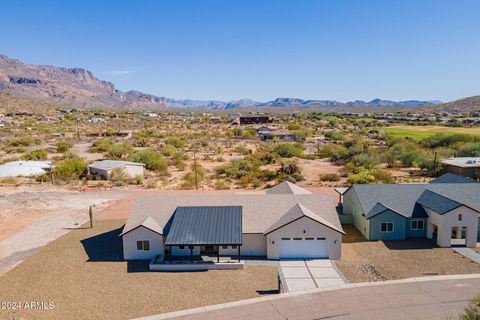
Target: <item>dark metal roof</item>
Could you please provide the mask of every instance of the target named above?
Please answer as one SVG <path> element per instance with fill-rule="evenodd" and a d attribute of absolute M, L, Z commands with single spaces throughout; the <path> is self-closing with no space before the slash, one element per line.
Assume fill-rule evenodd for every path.
<path fill-rule="evenodd" d="M 446 173 L 437 178 L 429 182 L 432 183 L 477 183 L 477 181 L 458 175 L 451 173 Z"/>
<path fill-rule="evenodd" d="M 242 206 L 193 206 L 191 207 L 177 207 L 173 217 L 173 220 L 167 238 L 166 245 L 242 245 Z"/>

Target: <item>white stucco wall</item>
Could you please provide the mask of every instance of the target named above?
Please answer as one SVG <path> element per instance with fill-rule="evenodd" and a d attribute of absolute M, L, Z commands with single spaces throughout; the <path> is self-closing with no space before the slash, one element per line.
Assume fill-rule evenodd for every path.
<path fill-rule="evenodd" d="M 318 237 L 327 239 L 328 245 L 329 259 L 340 259 L 341 253 L 342 234 L 341 233 L 323 225 L 306 217 L 303 217 L 298 220 L 283 227 L 267 235 L 267 257 L 270 259 L 279 259 L 280 251 L 280 240 L 284 237 L 291 237 L 289 238 L 297 237 L 301 238 L 312 237 L 316 238 Z"/>
<path fill-rule="evenodd" d="M 125 174 L 131 178 L 133 178 L 139 175 L 143 177 L 144 175 L 144 167 L 142 166 L 125 165 L 125 166 L 120 167 L 124 170 Z M 100 176 L 108 180 L 110 177 L 111 173 L 113 169 L 108 170 L 88 167 L 90 168 L 89 169 L 90 174 Z"/>
<path fill-rule="evenodd" d="M 152 259 L 155 255 L 164 255 L 164 237 L 142 226 L 141 226 L 133 230 L 122 236 L 124 257 L 125 260 L 141 260 Z M 137 250 L 137 241 L 143 241 L 147 239 L 150 243 L 150 250 Z"/>
<path fill-rule="evenodd" d="M 246 256 L 267 256 L 267 237 L 262 234 L 245 234 L 244 232 L 242 242 L 241 251 L 241 255 Z"/>
<path fill-rule="evenodd" d="M 143 177 L 144 175 L 144 168 L 145 167 L 141 166 L 125 165 L 127 166 L 123 166 L 123 168 L 126 174 L 131 177 L 133 178 L 137 176 L 139 176 Z"/>
<path fill-rule="evenodd" d="M 441 247 L 450 247 L 451 245 L 452 227 L 467 227 L 466 238 L 466 246 L 471 247 L 476 247 L 478 228 L 478 213 L 472 209 L 462 206 L 444 214 L 439 214 L 427 208 L 424 208 L 429 217 L 427 224 L 427 237 L 432 239 L 433 231 L 433 224 L 437 226 L 437 244 Z M 459 214 L 462 214 L 462 221 L 459 220 Z"/>

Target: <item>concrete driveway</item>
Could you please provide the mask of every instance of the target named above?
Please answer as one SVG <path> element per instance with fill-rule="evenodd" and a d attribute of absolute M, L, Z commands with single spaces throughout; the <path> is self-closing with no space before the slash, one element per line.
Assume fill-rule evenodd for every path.
<path fill-rule="evenodd" d="M 318 288 L 329 288 L 341 286 L 346 283 L 346 280 L 334 265 L 333 262 L 327 259 L 317 260 L 282 260 L 279 262 L 280 266 L 280 275 L 285 291 L 288 292 Z"/>

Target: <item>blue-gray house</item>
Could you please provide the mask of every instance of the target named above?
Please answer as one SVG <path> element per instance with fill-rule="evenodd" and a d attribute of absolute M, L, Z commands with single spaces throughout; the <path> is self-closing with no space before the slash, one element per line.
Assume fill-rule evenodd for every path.
<path fill-rule="evenodd" d="M 407 238 L 436 238 L 438 246 L 449 247 L 453 238 L 464 240 L 466 246 L 475 247 L 479 236 L 480 190 L 480 183 L 451 174 L 447 174 L 428 183 L 416 184 L 354 184 L 343 193 L 343 221 L 350 221 L 369 240 L 403 240 Z"/>

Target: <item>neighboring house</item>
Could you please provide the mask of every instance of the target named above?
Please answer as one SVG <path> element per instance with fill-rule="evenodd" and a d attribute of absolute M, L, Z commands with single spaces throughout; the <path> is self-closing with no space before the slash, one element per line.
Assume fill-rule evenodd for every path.
<path fill-rule="evenodd" d="M 12 177 L 27 176 L 32 176 L 41 175 L 50 172 L 53 167 L 49 161 L 26 161 L 20 160 L 22 161 L 16 161 L 10 162 L 0 165 L 0 178 Z"/>
<path fill-rule="evenodd" d="M 470 178 L 475 179 L 480 179 L 480 157 L 453 157 L 442 161 L 446 170 L 447 171 L 461 176 Z"/>
<path fill-rule="evenodd" d="M 261 140 L 264 141 L 271 139 L 283 141 L 295 141 L 297 140 L 297 136 L 296 132 L 289 130 L 275 129 L 263 127 L 256 130 Z"/>
<path fill-rule="evenodd" d="M 112 171 L 116 168 L 120 168 L 128 177 L 133 178 L 139 176 L 143 177 L 145 164 L 133 162 L 126 161 L 112 160 L 103 160 L 94 162 L 88 166 L 88 170 L 91 175 L 97 175 L 107 180 L 111 178 Z"/>
<path fill-rule="evenodd" d="M 242 124 L 260 124 L 271 123 L 273 122 L 273 118 L 272 117 L 264 116 L 252 116 L 242 117 L 242 115 L 239 119 L 239 123 Z"/>
<path fill-rule="evenodd" d="M 480 205 L 480 184 L 465 180 L 460 177 L 451 174 L 439 178 L 427 184 L 368 184 L 362 185 L 354 184 L 343 193 L 343 215 L 350 215 L 352 222 L 361 233 L 369 240 L 403 240 L 407 238 L 435 238 L 438 245 L 442 247 L 451 247 L 451 238 L 465 239 L 465 245 L 469 247 L 476 247 L 478 232 Z"/>
<path fill-rule="evenodd" d="M 270 259 L 291 258 L 324 258 L 339 259 L 341 255 L 341 247 L 343 231 L 331 197 L 327 195 L 313 194 L 285 181 L 264 194 L 207 195 L 163 196 L 147 196 L 140 198 L 134 203 L 131 213 L 121 234 L 125 259 L 151 259 L 159 255 L 172 257 L 190 256 L 206 254 L 236 256 L 258 256 Z"/>

